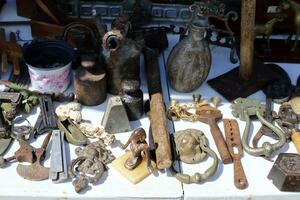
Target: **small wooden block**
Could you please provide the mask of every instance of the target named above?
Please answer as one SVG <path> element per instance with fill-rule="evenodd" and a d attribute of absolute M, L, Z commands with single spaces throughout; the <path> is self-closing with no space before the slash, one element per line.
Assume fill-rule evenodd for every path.
<path fill-rule="evenodd" d="M 112 162 L 112 166 L 117 170 L 127 179 L 134 184 L 137 184 L 148 176 L 150 175 L 150 173 L 147 167 L 147 162 L 144 158 L 143 160 L 135 169 L 131 170 L 126 169 L 124 166 L 124 164 L 131 154 L 131 152 L 129 151 Z M 156 168 L 155 164 L 152 160 L 151 163 L 154 169 Z"/>

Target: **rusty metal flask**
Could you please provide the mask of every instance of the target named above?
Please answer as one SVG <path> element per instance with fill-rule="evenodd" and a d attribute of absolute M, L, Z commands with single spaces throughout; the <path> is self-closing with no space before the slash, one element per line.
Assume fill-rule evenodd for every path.
<path fill-rule="evenodd" d="M 189 28 L 189 34 L 178 43 L 175 45 L 170 54 L 167 61 L 167 76 L 171 87 L 177 91 L 182 92 L 190 92 L 196 89 L 204 82 L 207 77 L 210 70 L 211 64 L 211 54 L 208 42 L 206 41 L 204 36 L 205 34 L 206 28 L 195 24 L 191 24 Z"/>

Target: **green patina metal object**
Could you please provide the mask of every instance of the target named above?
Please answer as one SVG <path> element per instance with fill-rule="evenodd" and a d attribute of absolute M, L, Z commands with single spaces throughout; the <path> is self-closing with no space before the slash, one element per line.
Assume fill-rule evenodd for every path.
<path fill-rule="evenodd" d="M 193 129 L 188 129 L 180 131 L 174 133 L 174 138 L 176 146 L 176 151 L 179 158 L 182 162 L 189 164 L 196 164 L 200 162 L 205 158 L 208 153 L 213 159 L 213 164 L 202 174 L 196 173 L 192 176 L 178 172 L 172 165 L 171 172 L 174 174 L 175 178 L 183 183 L 189 184 L 194 183 L 202 183 L 206 181 L 212 176 L 214 175 L 217 169 L 218 165 L 218 160 L 217 156 L 214 151 L 209 148 L 206 143 L 206 138 L 203 132 L 199 130 Z"/>
<path fill-rule="evenodd" d="M 245 151 L 249 154 L 255 156 L 263 156 L 267 158 L 270 158 L 272 153 L 278 150 L 286 143 L 286 139 L 285 135 L 282 130 L 277 127 L 263 118 L 263 116 L 265 109 L 265 105 L 259 102 L 259 101 L 248 99 L 243 98 L 239 98 L 235 100 L 234 100 L 231 106 L 233 116 L 238 118 L 243 121 L 246 121 L 246 126 L 243 135 L 242 140 L 242 144 Z M 254 148 L 249 146 L 248 141 L 250 129 L 250 117 L 253 117 L 251 116 L 256 116 L 262 124 L 269 128 L 278 136 L 279 140 L 279 141 L 273 144 L 266 142 L 263 143 L 262 147 Z"/>

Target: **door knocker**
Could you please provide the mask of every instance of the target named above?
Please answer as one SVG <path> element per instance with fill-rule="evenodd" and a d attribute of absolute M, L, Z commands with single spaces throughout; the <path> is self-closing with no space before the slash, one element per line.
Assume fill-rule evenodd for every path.
<path fill-rule="evenodd" d="M 231 106 L 233 116 L 238 118 L 243 121 L 246 121 L 246 125 L 242 138 L 242 144 L 245 151 L 249 154 L 255 156 L 265 156 L 266 158 L 270 158 L 272 153 L 278 150 L 286 143 L 286 139 L 285 135 L 282 130 L 278 128 L 274 125 L 263 118 L 263 115 L 265 111 L 265 105 L 255 100 L 247 99 L 243 98 L 239 98 L 235 100 L 234 100 Z M 262 146 L 263 147 L 254 148 L 249 146 L 248 142 L 250 127 L 250 117 L 252 116 L 256 116 L 262 124 L 271 129 L 278 137 L 279 141 L 273 144 L 269 142 L 264 142 Z"/>
<path fill-rule="evenodd" d="M 176 151 L 179 158 L 178 159 L 183 162 L 189 164 L 196 164 L 200 162 L 205 158 L 208 153 L 213 159 L 213 164 L 202 174 L 198 173 L 198 172 L 191 176 L 190 175 L 181 173 L 176 170 L 173 166 L 170 168 L 172 173 L 174 174 L 175 178 L 183 183 L 189 184 L 194 183 L 202 183 L 206 181 L 210 177 L 214 175 L 217 169 L 218 165 L 218 159 L 216 153 L 207 146 L 206 142 L 206 138 L 203 132 L 199 130 L 195 129 L 185 129 L 187 130 L 178 131 L 174 133 L 174 138 L 176 146 Z"/>

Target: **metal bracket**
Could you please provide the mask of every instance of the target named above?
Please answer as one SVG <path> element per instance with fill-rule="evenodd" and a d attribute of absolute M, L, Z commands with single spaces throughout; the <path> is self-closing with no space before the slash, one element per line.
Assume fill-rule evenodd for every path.
<path fill-rule="evenodd" d="M 66 181 L 68 178 L 67 162 L 66 157 L 66 153 L 64 137 L 64 132 L 62 132 L 58 130 L 53 130 L 52 135 L 52 141 L 51 160 L 50 169 L 49 173 L 49 177 L 54 183 L 58 183 Z"/>

